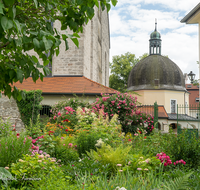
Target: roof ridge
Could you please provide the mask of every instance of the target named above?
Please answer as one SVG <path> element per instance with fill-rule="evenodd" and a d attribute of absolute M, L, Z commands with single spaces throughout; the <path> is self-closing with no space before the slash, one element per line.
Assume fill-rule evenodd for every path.
<path fill-rule="evenodd" d="M 102 86 L 113 91 L 113 90 L 117 92 L 119 91 L 116 90 L 111 88 L 96 82 L 84 76 L 82 77 L 92 82 L 98 84 L 96 85 Z"/>

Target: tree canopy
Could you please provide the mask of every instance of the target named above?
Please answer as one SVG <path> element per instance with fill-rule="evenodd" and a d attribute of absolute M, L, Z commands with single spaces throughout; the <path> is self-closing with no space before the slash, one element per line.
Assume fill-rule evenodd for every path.
<path fill-rule="evenodd" d="M 125 92 L 127 88 L 128 77 L 130 72 L 132 69 L 136 64 L 138 62 L 142 59 L 148 56 L 147 52 L 138 58 L 136 58 L 135 54 L 130 54 L 132 53 L 128 52 L 123 55 L 119 56 L 120 55 L 114 56 L 113 55 L 112 63 L 110 63 L 111 74 L 109 78 L 109 87 L 119 91 L 121 92 Z"/>
<path fill-rule="evenodd" d="M 0 95 L 3 91 L 10 99 L 11 95 L 19 100 L 25 95 L 15 87 L 13 87 L 13 83 L 20 81 L 20 83 L 31 75 L 34 82 L 39 79 L 43 80 L 43 77 L 49 74 L 49 69 L 45 66 L 49 64 L 51 58 L 53 54 L 59 55 L 59 45 L 61 44 L 61 40 L 64 40 L 66 44 L 66 51 L 69 47 L 68 46 L 67 38 L 71 38 L 78 47 L 78 40 L 79 36 L 78 33 L 83 31 L 83 27 L 94 15 L 94 6 L 101 7 L 103 11 L 106 7 L 109 12 L 111 4 L 115 6 L 118 0 L 0 0 Z M 51 27 L 51 22 L 55 22 L 57 20 L 61 22 L 61 30 L 65 30 L 68 28 L 74 33 L 71 35 L 67 33 L 63 34 L 59 33 L 57 29 Z M 30 49 L 34 51 L 42 61 L 43 64 L 40 64 L 37 57 L 32 55 L 27 54 Z M 47 57 L 47 52 L 50 55 Z"/>

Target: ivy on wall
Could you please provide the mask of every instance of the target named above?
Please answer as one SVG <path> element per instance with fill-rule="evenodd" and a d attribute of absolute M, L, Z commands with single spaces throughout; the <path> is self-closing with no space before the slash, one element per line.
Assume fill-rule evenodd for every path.
<path fill-rule="evenodd" d="M 30 120 L 35 124 L 38 116 L 42 107 L 40 104 L 43 99 L 42 95 L 42 91 L 40 90 L 27 91 L 23 90 L 23 91 L 25 94 L 25 98 L 20 100 L 21 101 L 16 100 L 17 104 L 21 117 L 22 120 L 25 125 L 29 126 L 30 124 Z"/>

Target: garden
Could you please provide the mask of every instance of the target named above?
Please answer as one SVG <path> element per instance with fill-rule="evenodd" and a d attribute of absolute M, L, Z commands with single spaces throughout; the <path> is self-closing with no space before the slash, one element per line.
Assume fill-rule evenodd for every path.
<path fill-rule="evenodd" d="M 12 125 L 9 120 L 4 121 L 0 119 L 0 183 L 1 189 L 36 189 L 41 190 L 45 189 L 76 190 L 83 189 L 94 190 L 153 190 L 200 189 L 200 140 L 196 138 L 195 134 L 189 137 L 186 129 L 179 135 L 175 135 L 172 130 L 166 134 L 161 133 L 156 127 L 153 116 L 140 112 L 138 106 L 139 104 L 136 97 L 127 93 L 118 93 L 114 94 L 103 94 L 92 103 L 82 101 L 76 97 L 56 103 L 51 109 L 51 115 L 45 119 L 41 119 L 37 111 L 42 108 L 36 105 L 33 111 L 24 110 L 24 104 L 28 105 L 28 102 L 17 102 L 21 115 L 22 119 L 26 125 L 26 130 L 22 131 L 16 131 L 15 125 Z M 34 103 L 39 105 L 41 98 L 41 93 L 34 93 Z M 30 113 L 29 118 L 25 117 Z"/>

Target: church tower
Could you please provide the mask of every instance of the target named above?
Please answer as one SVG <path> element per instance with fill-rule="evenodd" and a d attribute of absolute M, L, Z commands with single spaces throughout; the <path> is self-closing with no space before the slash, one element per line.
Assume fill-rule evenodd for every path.
<path fill-rule="evenodd" d="M 84 76 L 96 82 L 109 87 L 109 55 L 110 43 L 109 26 L 109 22 L 107 10 L 102 11 L 101 8 L 95 7 L 95 14 L 92 20 L 91 20 L 84 26 L 83 33 L 79 34 L 80 35 L 79 42 L 79 48 L 76 47 L 73 42 L 69 38 L 68 42 L 69 48 L 66 52 L 65 43 L 63 42 L 61 43 L 60 48 L 60 53 L 58 56 L 54 56 L 52 60 L 52 76 Z M 56 21 L 52 27 L 60 28 L 60 23 Z M 71 30 L 67 30 L 67 33 L 71 34 Z M 60 33 L 65 33 L 66 31 L 60 31 Z"/>
<path fill-rule="evenodd" d="M 154 54 L 161 55 L 161 36 L 159 32 L 157 32 L 157 21 L 155 21 L 155 28 L 154 32 L 151 33 L 149 43 L 149 54 L 152 55 Z"/>

